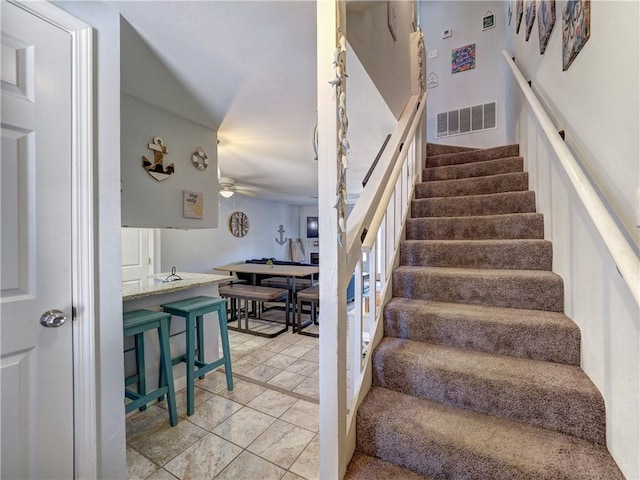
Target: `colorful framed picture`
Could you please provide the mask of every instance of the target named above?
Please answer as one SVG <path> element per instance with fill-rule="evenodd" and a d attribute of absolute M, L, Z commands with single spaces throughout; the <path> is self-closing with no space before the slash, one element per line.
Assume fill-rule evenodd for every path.
<path fill-rule="evenodd" d="M 523 0 L 516 0 L 516 34 L 518 34 L 520 29 L 521 24 L 523 15 Z"/>
<path fill-rule="evenodd" d="M 562 17 L 562 50 L 563 72 L 568 69 L 590 37 L 590 0 L 569 0 L 566 5 Z"/>
<path fill-rule="evenodd" d="M 538 5 L 538 11 L 537 15 L 538 19 L 538 28 L 539 38 L 540 54 L 544 54 L 547 45 L 556 20 L 555 0 L 539 0 Z"/>
<path fill-rule="evenodd" d="M 535 21 L 536 11 L 536 5 L 535 0 L 527 0 L 525 11 L 526 35 L 526 41 L 529 41 L 530 35 Z"/>
<path fill-rule="evenodd" d="M 452 50 L 451 59 L 451 68 L 452 74 L 474 69 L 476 64 L 476 43 L 457 48 Z"/>

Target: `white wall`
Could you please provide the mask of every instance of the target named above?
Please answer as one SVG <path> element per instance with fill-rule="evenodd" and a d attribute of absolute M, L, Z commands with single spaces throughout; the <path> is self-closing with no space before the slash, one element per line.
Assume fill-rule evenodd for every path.
<path fill-rule="evenodd" d="M 210 273 L 213 267 L 235 262 L 241 262 L 251 258 L 273 257 L 280 260 L 287 260 L 288 244 L 280 246 L 275 240 L 279 237 L 279 225 L 283 225 L 285 238 L 299 238 L 299 207 L 256 199 L 235 194 L 235 208 L 231 199 L 221 199 L 219 229 L 185 230 L 161 229 L 161 271 L 168 271 L 173 265 L 180 271 Z M 249 218 L 249 232 L 245 237 L 237 238 L 231 235 L 228 226 L 229 217 L 235 211 L 243 211 Z"/>
<path fill-rule="evenodd" d="M 348 3 L 347 20 L 347 30 L 346 35 L 365 69 L 380 92 L 395 117 L 399 118 L 411 94 L 410 61 L 410 38 L 413 2 L 403 1 L 391 2 L 352 2 Z M 395 42 L 388 27 L 387 3 L 393 4 L 396 13 L 397 39 Z"/>
<path fill-rule="evenodd" d="M 536 190 L 538 208 L 545 216 L 545 237 L 553 241 L 554 251 L 553 270 L 564 278 L 565 286 L 565 312 L 581 329 L 582 339 L 581 366 L 603 394 L 606 406 L 608 447 L 627 479 L 640 478 L 640 363 L 640 309 L 619 274 L 606 248 L 549 147 L 516 87 L 510 87 L 514 138 L 520 145 L 530 176 L 531 187 Z M 633 224 L 633 196 L 640 183 L 638 138 L 640 102 L 639 59 L 625 47 L 639 45 L 640 10 L 638 2 L 591 2 L 591 37 L 567 71 L 562 71 L 561 17 L 566 1 L 557 1 L 556 23 L 544 56 L 540 56 L 537 28 L 533 29 L 529 42 L 525 41 L 523 28 L 515 35 L 515 14 L 507 33 L 507 44 L 517 63 L 556 122 L 566 132 L 567 144 L 592 177 L 628 235 L 638 243 L 638 231 Z"/>
<path fill-rule="evenodd" d="M 98 393 L 97 445 L 98 451 L 98 478 L 126 478 L 125 431 L 123 400 L 122 310 L 121 295 L 121 282 L 120 193 L 119 189 L 120 179 L 120 68 L 119 15 L 103 2 L 55 2 L 58 6 L 93 26 L 96 32 L 94 38 L 94 73 L 97 84 L 94 101 L 96 110 L 95 121 L 96 217 L 97 255 L 96 276 L 97 291 L 96 346 L 97 367 L 96 378 Z"/>
<path fill-rule="evenodd" d="M 562 12 L 567 2 L 557 1 L 556 6 L 556 23 L 544 56 L 539 55 L 538 35 L 537 28 L 533 29 L 529 42 L 525 42 L 523 28 L 516 37 L 514 22 L 508 32 L 508 45 L 525 77 L 531 80 L 535 91 L 542 98 L 548 109 L 557 120 L 557 125 L 566 131 L 566 143 L 577 155 L 619 217 L 626 230 L 640 243 L 638 232 L 634 222 L 637 205 L 634 192 L 640 188 L 640 146 L 637 138 L 640 127 L 640 58 L 636 52 L 632 53 L 625 46 L 635 49 L 640 43 L 639 2 L 591 2 L 591 36 L 567 72 L 562 72 Z"/>
<path fill-rule="evenodd" d="M 214 228 L 218 225 L 217 199 L 218 195 L 216 131 L 126 94 L 121 94 L 121 128 L 122 226 L 190 228 Z M 150 176 L 142 167 L 142 156 L 153 162 L 153 153 L 147 146 L 157 136 L 161 137 L 168 151 L 163 160 L 164 167 L 174 163 L 175 174 L 160 182 Z M 183 194 L 184 190 L 202 193 L 204 198 L 203 219 L 183 218 Z M 198 170 L 192 163 L 191 157 L 199 145 L 203 148 L 209 159 L 209 166 L 204 170 Z"/>
<path fill-rule="evenodd" d="M 501 51 L 504 47 L 504 37 L 505 27 L 503 15 L 504 1 L 423 1 L 419 3 L 420 13 L 420 22 L 424 32 L 426 53 L 437 49 L 437 57 L 426 61 L 425 77 L 433 72 L 438 76 L 439 86 L 428 90 L 427 117 L 427 142 L 484 148 L 508 143 L 505 114 L 507 73 Z M 436 114 L 451 110 L 485 103 L 497 101 L 497 129 L 436 139 Z M 476 43 L 476 69 L 451 74 L 451 50 L 472 43 Z M 482 17 L 489 11 L 495 14 L 496 27 L 482 31 Z M 442 32 L 448 28 L 452 29 L 452 36 L 442 40 Z"/>

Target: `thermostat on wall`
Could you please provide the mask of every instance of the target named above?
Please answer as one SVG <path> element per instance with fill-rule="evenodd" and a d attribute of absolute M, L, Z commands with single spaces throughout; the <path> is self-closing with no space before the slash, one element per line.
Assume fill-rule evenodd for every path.
<path fill-rule="evenodd" d="M 452 29 L 450 28 L 443 30 L 442 38 L 444 39 L 448 38 L 452 36 Z"/>

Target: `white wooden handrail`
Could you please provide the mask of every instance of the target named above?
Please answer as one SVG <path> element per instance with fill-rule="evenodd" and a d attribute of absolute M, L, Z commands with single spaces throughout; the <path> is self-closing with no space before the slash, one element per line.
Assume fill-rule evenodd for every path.
<path fill-rule="evenodd" d="M 546 136 L 558 159 L 612 257 L 620 274 L 626 283 L 636 301 L 640 306 L 640 260 L 593 187 L 571 152 L 562 140 L 555 126 L 512 58 L 504 49 L 502 53 L 508 64 L 513 75 L 529 105 L 535 117 Z"/>
<path fill-rule="evenodd" d="M 377 202 L 377 206 L 361 247 L 362 252 L 369 253 L 376 239 L 377 233 L 380 227 L 389 203 L 395 189 L 396 182 L 403 166 L 403 161 L 407 154 L 408 149 L 404 148 L 399 154 L 385 188 L 379 202 Z M 427 92 L 425 92 L 422 97 L 406 138 L 412 138 L 417 128 L 421 121 L 426 102 Z"/>

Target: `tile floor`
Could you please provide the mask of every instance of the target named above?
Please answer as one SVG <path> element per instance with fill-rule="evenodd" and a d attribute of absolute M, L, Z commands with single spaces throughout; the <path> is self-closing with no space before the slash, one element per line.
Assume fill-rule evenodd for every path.
<path fill-rule="evenodd" d="M 133 413 L 126 418 L 128 479 L 229 479 L 240 480 L 275 479 L 290 480 L 319 478 L 318 406 L 318 339 L 286 332 L 272 340 L 238 332 L 229 332 L 234 378 L 234 391 L 227 392 L 224 374 L 219 371 L 212 372 L 196 383 L 196 410 L 190 418 L 185 415 L 186 401 L 184 389 L 177 393 L 180 421 L 174 428 L 169 425 L 165 401 L 148 407 L 145 411 Z"/>

